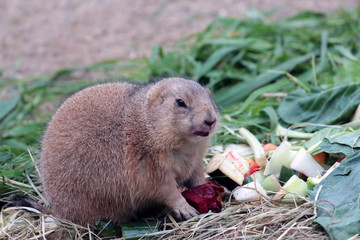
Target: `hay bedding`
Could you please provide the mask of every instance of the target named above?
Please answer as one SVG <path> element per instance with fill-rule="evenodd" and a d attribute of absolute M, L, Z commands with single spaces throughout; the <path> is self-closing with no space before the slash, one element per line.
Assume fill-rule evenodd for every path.
<path fill-rule="evenodd" d="M 288 204 L 263 200 L 251 203 L 223 203 L 224 207 L 222 213 L 209 213 L 198 216 L 183 222 L 177 222 L 171 217 L 159 228 L 159 232 L 149 234 L 145 239 L 152 237 L 154 239 L 329 239 L 326 233 L 317 225 L 311 223 L 315 219 L 314 202 L 305 202 L 298 206 L 294 205 L 294 203 Z M 43 237 L 56 236 L 55 233 L 61 233 L 61 239 L 103 239 L 88 228 L 84 227 L 62 220 L 53 217 L 40 214 L 35 209 L 27 208 L 7 208 L 2 211 L 1 218 L 0 239 L 43 239 Z"/>

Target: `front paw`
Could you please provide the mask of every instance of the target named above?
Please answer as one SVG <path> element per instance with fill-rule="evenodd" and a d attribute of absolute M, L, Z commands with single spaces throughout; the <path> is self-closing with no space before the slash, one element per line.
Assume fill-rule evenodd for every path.
<path fill-rule="evenodd" d="M 175 216 L 177 219 L 182 220 L 186 220 L 191 218 L 197 215 L 199 215 L 199 213 L 196 209 L 191 206 L 184 200 L 184 202 L 176 207 L 173 208 L 172 212 Z"/>

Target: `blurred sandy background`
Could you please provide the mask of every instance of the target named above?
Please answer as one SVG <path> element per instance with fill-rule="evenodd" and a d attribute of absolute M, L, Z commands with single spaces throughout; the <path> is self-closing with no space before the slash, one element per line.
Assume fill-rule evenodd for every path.
<path fill-rule="evenodd" d="M 169 46 L 181 38 L 195 32 L 202 31 L 215 17 L 224 16 L 246 18 L 248 11 L 253 8 L 262 11 L 276 10 L 270 19 L 285 18 L 304 10 L 311 10 L 319 12 L 329 12 L 344 8 L 353 8 L 359 5 L 359 0 L 221 0 L 99 0 L 60 0 L 56 1 L 40 0 L 0 0 L 0 68 L 5 69 L 4 76 L 19 77 L 23 75 L 32 75 L 55 70 L 65 67 L 83 66 L 87 64 L 119 57 L 129 57 L 134 58 L 149 55 L 153 45 L 162 45 Z"/>

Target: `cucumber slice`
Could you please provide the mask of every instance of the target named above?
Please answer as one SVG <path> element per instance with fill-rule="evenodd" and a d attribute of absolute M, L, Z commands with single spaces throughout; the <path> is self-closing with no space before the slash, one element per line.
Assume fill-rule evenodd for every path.
<path fill-rule="evenodd" d="M 153 238 L 151 237 L 146 237 L 146 233 L 147 234 L 153 233 L 158 231 L 158 222 L 154 220 L 145 220 L 141 221 L 124 223 L 121 224 L 122 232 L 122 237 L 126 239 L 130 239 L 134 240 L 136 239 Z"/>
<path fill-rule="evenodd" d="M 291 201 L 300 199 L 295 195 L 297 194 L 305 197 L 307 194 L 307 183 L 294 174 L 275 195 L 274 194 L 273 200 L 277 200 L 281 199 L 285 201 Z"/>
<path fill-rule="evenodd" d="M 264 174 L 264 170 L 260 170 L 255 172 L 251 175 L 249 176 L 254 180 L 252 181 L 257 181 L 261 183 L 262 183 L 262 181 L 267 177 Z"/>
<path fill-rule="evenodd" d="M 272 174 L 270 175 L 264 179 L 261 183 L 262 186 L 265 190 L 270 191 L 276 192 L 280 190 L 281 186 L 276 177 L 274 177 L 276 176 Z"/>

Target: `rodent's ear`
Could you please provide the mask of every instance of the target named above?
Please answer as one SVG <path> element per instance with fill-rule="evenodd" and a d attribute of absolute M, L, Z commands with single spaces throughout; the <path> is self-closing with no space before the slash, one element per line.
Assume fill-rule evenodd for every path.
<path fill-rule="evenodd" d="M 157 84 L 156 84 L 150 88 L 146 95 L 146 104 L 149 108 L 152 105 L 161 105 L 161 104 L 164 100 L 164 86 Z"/>

